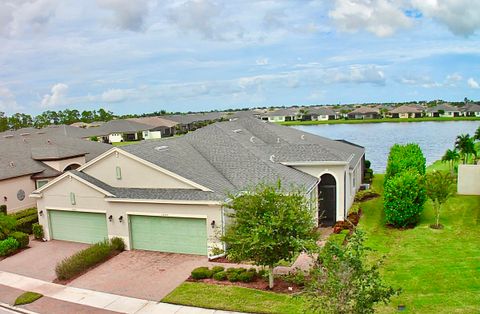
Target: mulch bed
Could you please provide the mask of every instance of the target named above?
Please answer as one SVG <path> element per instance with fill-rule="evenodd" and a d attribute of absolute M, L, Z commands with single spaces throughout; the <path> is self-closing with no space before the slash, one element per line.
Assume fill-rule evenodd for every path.
<path fill-rule="evenodd" d="M 262 278 L 258 278 L 253 281 L 249 283 L 239 282 L 231 282 L 227 280 L 223 281 L 219 281 L 210 278 L 206 279 L 196 280 L 190 277 L 186 280 L 189 282 L 201 282 L 209 284 L 217 285 L 230 286 L 236 286 L 254 289 L 266 291 L 270 291 L 279 293 L 292 294 L 300 292 L 303 287 L 287 282 L 281 278 L 275 278 L 274 284 L 274 288 L 270 289 L 268 286 L 268 282 Z"/>

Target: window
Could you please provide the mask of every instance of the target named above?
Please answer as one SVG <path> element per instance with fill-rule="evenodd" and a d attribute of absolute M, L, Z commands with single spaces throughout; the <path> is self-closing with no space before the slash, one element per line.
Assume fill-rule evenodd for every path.
<path fill-rule="evenodd" d="M 37 180 L 36 183 L 36 188 L 38 189 L 40 188 L 49 182 L 48 180 Z"/>
<path fill-rule="evenodd" d="M 71 192 L 70 195 L 70 201 L 72 205 L 76 205 L 75 193 Z"/>
<path fill-rule="evenodd" d="M 121 180 L 122 179 L 121 170 L 121 169 L 118 165 L 116 168 L 116 178 L 117 180 Z"/>

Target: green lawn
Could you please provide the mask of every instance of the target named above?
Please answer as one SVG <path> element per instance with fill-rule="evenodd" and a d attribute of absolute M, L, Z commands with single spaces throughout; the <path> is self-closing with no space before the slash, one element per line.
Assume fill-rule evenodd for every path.
<path fill-rule="evenodd" d="M 396 287 L 401 287 L 404 293 L 393 299 L 390 305 L 379 307 L 379 313 L 395 313 L 397 304 L 405 304 L 409 313 L 477 313 L 480 308 L 480 196 L 455 196 L 446 204 L 441 217 L 441 223 L 446 227 L 442 230 L 434 230 L 428 227 L 434 220 L 433 211 L 428 203 L 417 228 L 401 231 L 384 227 L 384 218 L 381 198 L 365 202 L 362 207 L 364 214 L 359 224 L 360 228 L 367 232 L 367 245 L 376 250 L 375 256 L 385 255 L 386 259 L 382 269 L 385 280 Z M 377 175 L 373 184 L 376 190 L 383 191 L 382 184 L 383 176 Z"/>
<path fill-rule="evenodd" d="M 480 120 L 480 118 L 476 117 L 456 117 L 452 118 L 428 117 L 422 118 L 392 118 L 370 119 L 357 119 L 348 120 L 340 119 L 336 120 L 314 121 L 292 121 L 280 122 L 280 124 L 289 126 L 296 125 L 307 125 L 330 124 L 353 124 L 374 123 L 397 122 L 415 122 L 438 121 L 442 122 L 449 121 L 471 121 Z"/>
<path fill-rule="evenodd" d="M 119 147 L 133 144 L 137 144 L 141 142 L 142 141 L 125 141 L 123 142 L 116 142 L 111 144 L 114 146 Z"/>
<path fill-rule="evenodd" d="M 302 300 L 285 294 L 281 294 L 233 286 L 225 286 L 213 285 L 201 283 L 185 282 L 162 300 L 162 302 L 200 307 L 254 313 L 303 313 Z"/>

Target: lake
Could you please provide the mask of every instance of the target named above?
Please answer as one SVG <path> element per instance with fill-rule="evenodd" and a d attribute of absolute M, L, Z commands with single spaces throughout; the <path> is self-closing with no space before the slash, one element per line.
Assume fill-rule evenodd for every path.
<path fill-rule="evenodd" d="M 429 165 L 442 157 L 447 149 L 453 148 L 456 136 L 463 133 L 468 133 L 473 136 L 476 130 L 480 125 L 480 121 L 452 121 L 448 122 L 428 122 L 396 123 L 377 123 L 355 124 L 327 124 L 315 125 L 293 126 L 303 131 L 319 135 L 333 139 L 343 139 L 365 147 L 366 151 L 366 159 L 370 160 L 372 164 L 372 169 L 377 173 L 384 173 L 386 168 L 386 164 L 390 148 L 393 144 L 418 143 L 422 149 L 427 161 L 427 165 Z"/>

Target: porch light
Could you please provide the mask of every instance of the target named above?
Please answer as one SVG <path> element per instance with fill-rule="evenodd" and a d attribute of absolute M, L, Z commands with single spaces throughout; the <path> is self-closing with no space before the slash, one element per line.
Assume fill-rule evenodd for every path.
<path fill-rule="evenodd" d="M 119 218 L 119 222 L 123 222 L 123 216 L 120 216 Z"/>
<path fill-rule="evenodd" d="M 215 228 L 216 223 L 215 220 L 212 220 L 211 225 L 212 228 Z"/>
<path fill-rule="evenodd" d="M 110 214 L 108 218 L 111 223 L 113 219 L 113 218 L 112 214 L 111 216 Z"/>
<path fill-rule="evenodd" d="M 40 210 L 39 215 L 42 216 L 43 216 L 43 210 Z"/>
<path fill-rule="evenodd" d="M 8 199 L 7 196 L 4 196 L 3 198 L 5 203 L 6 202 L 7 202 Z"/>

